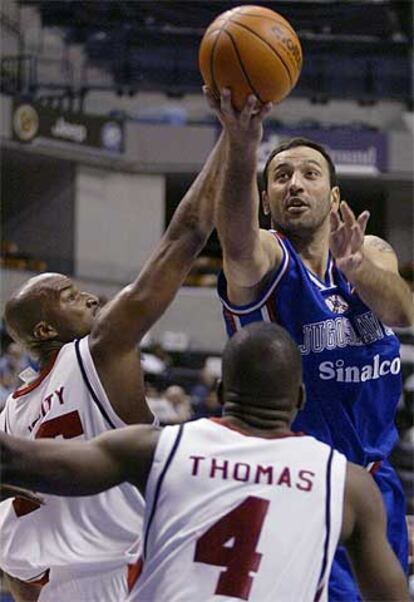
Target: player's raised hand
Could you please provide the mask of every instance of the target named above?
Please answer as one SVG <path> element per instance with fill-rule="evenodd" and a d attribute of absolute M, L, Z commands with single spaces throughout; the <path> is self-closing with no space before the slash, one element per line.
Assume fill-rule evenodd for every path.
<path fill-rule="evenodd" d="M 251 143 L 256 144 L 261 140 L 263 133 L 263 121 L 270 112 L 273 106 L 272 103 L 261 104 L 253 94 L 248 97 L 245 105 L 241 111 L 237 111 L 232 104 L 231 90 L 225 88 L 222 90 L 219 99 L 208 86 L 204 86 L 203 91 L 207 99 L 209 105 L 215 112 L 220 122 L 226 130 L 233 143 L 243 145 Z"/>
<path fill-rule="evenodd" d="M 370 216 L 369 212 L 365 211 L 357 217 L 345 201 L 341 201 L 340 206 L 340 211 L 332 211 L 330 215 L 331 224 L 330 241 L 330 249 L 336 261 L 336 266 L 348 276 L 351 276 L 353 271 L 359 267 L 364 258 L 363 247 L 366 227 Z"/>

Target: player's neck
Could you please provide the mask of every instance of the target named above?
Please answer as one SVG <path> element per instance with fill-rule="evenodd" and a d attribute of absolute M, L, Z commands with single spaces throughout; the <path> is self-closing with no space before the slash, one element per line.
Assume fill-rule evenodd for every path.
<path fill-rule="evenodd" d="M 245 414 L 241 417 L 234 414 L 230 414 L 225 411 L 221 420 L 222 423 L 226 425 L 251 435 L 266 438 L 272 438 L 272 437 L 290 433 L 291 432 L 290 425 L 286 417 L 279 417 L 275 416 L 274 420 L 270 419 L 263 420 L 254 416 L 254 414 Z"/>
<path fill-rule="evenodd" d="M 64 344 L 63 342 L 59 341 L 49 341 L 42 344 L 41 348 L 36 349 L 36 358 L 39 364 L 40 368 L 42 368 L 46 365 L 51 361 L 53 357 L 55 357 Z"/>
<path fill-rule="evenodd" d="M 308 269 L 322 280 L 324 280 L 329 253 L 329 230 L 325 227 L 321 227 L 320 229 L 306 236 L 302 235 L 289 235 L 289 239 Z"/>

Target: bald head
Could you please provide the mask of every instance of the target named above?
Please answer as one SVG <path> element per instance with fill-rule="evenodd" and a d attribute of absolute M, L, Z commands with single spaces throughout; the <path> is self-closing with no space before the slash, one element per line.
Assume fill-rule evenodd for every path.
<path fill-rule="evenodd" d="M 296 345 L 286 330 L 276 324 L 260 323 L 254 323 L 237 332 L 228 342 L 223 353 L 223 363 L 222 368 L 224 401 L 234 402 L 244 405 L 256 405 L 271 409 L 287 411 L 294 410 L 298 403 L 298 396 L 302 381 L 302 369 L 300 353 Z"/>
<path fill-rule="evenodd" d="M 74 284 L 67 276 L 56 273 L 46 273 L 31 278 L 12 294 L 5 307 L 5 319 L 7 330 L 14 339 L 22 344 L 29 350 L 36 353 L 43 347 L 53 341 L 59 344 L 63 344 L 90 332 L 93 316 L 92 305 L 97 305 L 96 298 L 86 293 L 80 293 Z"/>
<path fill-rule="evenodd" d="M 47 319 L 48 309 L 50 302 L 56 295 L 56 284 L 66 277 L 59 274 L 47 273 L 32 278 L 27 281 L 17 290 L 13 293 L 7 302 L 5 308 L 5 319 L 7 330 L 12 337 L 27 346 L 30 344 L 34 329 L 37 323 Z"/>

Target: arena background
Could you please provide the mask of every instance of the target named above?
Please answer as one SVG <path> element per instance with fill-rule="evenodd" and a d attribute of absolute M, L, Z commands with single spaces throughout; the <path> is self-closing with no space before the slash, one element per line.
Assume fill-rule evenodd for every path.
<path fill-rule="evenodd" d="M 68 272 L 82 286 L 107 299 L 138 272 L 165 229 L 178 202 L 201 167 L 218 134 L 217 124 L 200 91 L 202 84 L 197 65 L 197 51 L 204 29 L 219 12 L 244 2 L 188 1 L 150 1 L 0 0 L 1 193 L 2 207 L 2 300 L 32 273 L 45 270 Z M 271 115 L 267 122 L 260 158 L 281 139 L 300 132 L 323 143 L 331 150 L 338 169 L 343 196 L 358 213 L 366 207 L 372 212 L 368 231 L 383 237 L 394 246 L 407 280 L 413 282 L 413 137 L 412 52 L 413 10 L 410 0 L 286 1 L 254 2 L 277 10 L 291 22 L 303 43 L 304 68 L 296 89 Z M 159 407 L 189 416 L 204 401 L 208 411 L 216 412 L 213 385 L 220 372 L 220 352 L 226 339 L 214 283 L 220 266 L 220 247 L 214 234 L 177 298 L 147 338 L 143 347 L 149 395 Z M 410 331 L 402 333 L 406 394 L 399 417 L 401 438 L 399 462 L 409 498 L 409 510 L 414 513 L 412 470 L 412 400 L 414 388 L 414 335 Z M 16 381 L 16 373 L 27 359 L 11 344 L 3 328 L 0 370 L 2 403 Z M 180 388 L 164 394 L 172 384 Z"/>

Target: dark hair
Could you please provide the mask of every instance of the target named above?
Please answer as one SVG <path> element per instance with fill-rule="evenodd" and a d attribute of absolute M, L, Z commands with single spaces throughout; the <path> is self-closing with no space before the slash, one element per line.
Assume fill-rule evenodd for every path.
<path fill-rule="evenodd" d="M 337 179 L 335 166 L 330 156 L 323 146 L 309 139 L 297 137 L 283 143 L 276 147 L 270 154 L 267 160 L 262 175 L 263 187 L 266 191 L 268 183 L 268 172 L 269 166 L 272 160 L 277 154 L 290 149 L 302 146 L 310 147 L 316 150 L 326 159 L 329 168 L 330 184 L 331 188 L 337 185 Z"/>
<path fill-rule="evenodd" d="M 264 323 L 259 322 L 250 324 L 234 334 L 225 347 L 222 359 L 222 372 L 224 396 L 224 400 L 236 400 L 240 403 L 247 403 L 253 399 L 266 399 L 274 407 L 278 400 L 288 401 L 291 405 L 295 404 L 298 388 L 302 380 L 302 366 L 300 353 L 298 348 L 286 330 L 275 323 Z"/>

